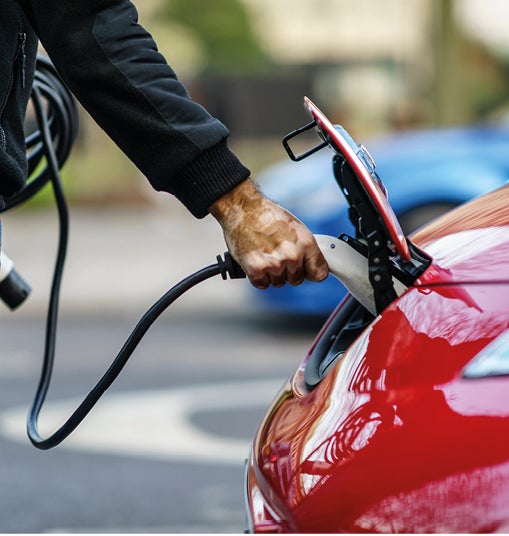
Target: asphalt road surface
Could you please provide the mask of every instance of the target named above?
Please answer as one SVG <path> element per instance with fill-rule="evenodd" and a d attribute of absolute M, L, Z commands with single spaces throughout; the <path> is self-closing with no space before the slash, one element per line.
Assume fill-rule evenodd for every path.
<path fill-rule="evenodd" d="M 282 330 L 253 318 L 243 318 L 218 315 L 214 318 L 193 314 L 174 315 L 170 313 L 155 324 L 121 375 L 78 430 L 61 445 L 50 451 L 39 451 L 30 444 L 24 430 L 27 409 L 32 400 L 40 367 L 44 327 L 39 318 L 4 319 L 0 328 L 2 344 L 0 381 L 0 533 L 96 532 L 241 533 L 245 528 L 243 493 L 243 463 L 257 424 L 277 390 L 302 358 L 312 338 L 312 328 L 296 325 Z M 131 328 L 130 318 L 73 317 L 60 323 L 54 381 L 41 417 L 41 432 L 47 434 L 62 422 L 104 371 Z"/>

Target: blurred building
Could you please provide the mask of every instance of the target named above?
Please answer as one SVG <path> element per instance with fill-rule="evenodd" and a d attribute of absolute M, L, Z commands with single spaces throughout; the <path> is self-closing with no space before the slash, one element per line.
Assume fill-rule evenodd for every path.
<path fill-rule="evenodd" d="M 392 57 L 403 58 L 417 56 L 427 47 L 431 3 L 426 0 L 329 0 L 242 0 L 253 15 L 253 19 L 266 47 L 277 60 L 283 63 L 296 63 L 331 62 Z"/>
<path fill-rule="evenodd" d="M 242 136 L 247 135 L 280 134 L 297 123 L 303 95 L 309 95 L 336 121 L 347 121 L 351 129 L 375 132 L 386 129 L 395 116 L 401 117 L 404 109 L 405 121 L 413 120 L 419 111 L 405 109 L 406 95 L 415 93 L 415 86 L 425 85 L 432 75 L 432 59 L 430 55 L 430 31 L 433 13 L 431 1 L 424 0 L 273 0 L 242 0 L 249 12 L 263 47 L 278 66 L 277 70 L 269 74 L 240 77 L 233 80 L 202 78 L 199 93 L 208 107 L 227 122 L 233 133 Z"/>
<path fill-rule="evenodd" d="M 265 45 L 279 61 L 291 63 L 334 61 L 342 59 L 394 56 L 402 58 L 415 57 L 425 54 L 430 42 L 430 31 L 438 7 L 449 2 L 453 8 L 456 22 L 471 35 L 506 53 L 509 51 L 509 35 L 508 26 L 509 4 L 506 0 L 383 0 L 275 0 L 242 0 L 253 15 L 253 19 Z"/>
<path fill-rule="evenodd" d="M 341 118 L 348 114 L 364 130 L 411 126 L 422 122 L 453 123 L 468 120 L 475 114 L 467 111 L 470 96 L 466 94 L 461 72 L 465 58 L 458 49 L 458 34 L 490 49 L 492 53 L 506 56 L 509 51 L 509 32 L 507 28 L 509 17 L 509 2 L 503 0 L 363 0 L 242 0 L 251 13 L 262 42 L 273 57 L 283 65 L 312 65 L 312 91 L 315 98 L 324 104 L 332 115 Z"/>

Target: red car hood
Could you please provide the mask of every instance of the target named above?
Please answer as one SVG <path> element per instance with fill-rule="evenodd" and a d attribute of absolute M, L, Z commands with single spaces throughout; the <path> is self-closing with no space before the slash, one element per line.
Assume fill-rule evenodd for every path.
<path fill-rule="evenodd" d="M 509 327 L 509 185 L 441 217 L 411 238 L 413 242 L 433 257 L 433 263 L 410 290 L 386 308 L 361 334 L 312 392 L 303 385 L 305 361 L 277 398 L 257 434 L 249 475 L 255 530 L 302 532 L 479 532 L 506 531 L 509 527 L 509 376 L 468 379 L 461 373 L 466 365 Z"/>
<path fill-rule="evenodd" d="M 433 259 L 433 264 L 416 282 L 416 286 L 425 286 L 443 283 L 490 282 L 509 281 L 509 184 L 487 195 L 474 200 L 441 217 L 412 236 L 412 241 L 427 252 Z"/>

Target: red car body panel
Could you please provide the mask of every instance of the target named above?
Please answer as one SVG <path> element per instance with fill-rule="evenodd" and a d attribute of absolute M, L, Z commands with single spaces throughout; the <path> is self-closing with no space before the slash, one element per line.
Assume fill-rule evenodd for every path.
<path fill-rule="evenodd" d="M 507 532 L 509 528 L 509 376 L 466 379 L 462 370 L 487 345 L 507 330 L 509 323 L 509 185 L 451 212 L 414 235 L 412 241 L 433 257 L 433 263 L 404 295 L 393 302 L 362 332 L 316 388 L 309 392 L 302 379 L 307 357 L 275 401 L 257 433 L 247 474 L 248 507 L 254 532 L 357 532 L 426 533 Z"/>

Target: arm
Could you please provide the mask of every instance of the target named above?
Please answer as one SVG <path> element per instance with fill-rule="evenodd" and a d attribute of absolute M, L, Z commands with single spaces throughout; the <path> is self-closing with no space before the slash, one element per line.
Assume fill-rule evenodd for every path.
<path fill-rule="evenodd" d="M 152 38 L 137 22 L 138 15 L 133 4 L 127 0 L 74 0 L 68 3 L 57 0 L 20 0 L 27 15 L 46 50 L 62 77 L 81 103 L 94 119 L 147 177 L 155 189 L 169 192 L 174 195 L 197 217 L 204 217 L 210 204 L 249 176 L 249 172 L 229 149 L 226 142 L 229 133 L 226 127 L 191 99 L 171 68 L 159 52 Z"/>
<path fill-rule="evenodd" d="M 243 268 L 254 285 L 264 288 L 271 284 L 279 287 L 286 281 L 296 285 L 306 278 L 318 281 L 327 277 L 327 265 L 308 229 L 281 207 L 266 199 L 248 179 L 249 171 L 227 147 L 228 129 L 193 101 L 159 52 L 152 38 L 137 22 L 137 12 L 129 0 L 19 0 L 41 41 L 60 74 L 83 105 L 97 122 L 147 177 L 155 189 L 172 193 L 197 217 L 203 217 L 210 211 L 222 226 L 230 252 Z"/>

